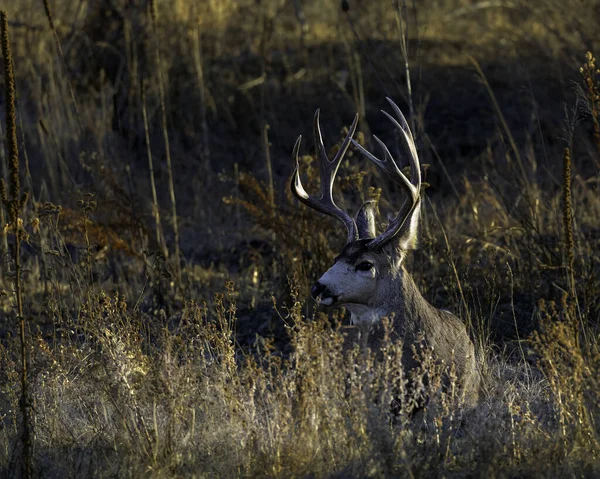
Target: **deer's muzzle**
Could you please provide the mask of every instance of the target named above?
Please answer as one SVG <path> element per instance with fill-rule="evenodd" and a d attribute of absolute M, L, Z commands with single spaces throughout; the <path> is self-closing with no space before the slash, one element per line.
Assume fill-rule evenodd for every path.
<path fill-rule="evenodd" d="M 317 301 L 321 304 L 327 305 L 331 305 L 337 300 L 337 296 L 333 294 L 329 288 L 325 285 L 319 282 L 317 282 L 312 286 L 311 291 L 311 296 Z"/>

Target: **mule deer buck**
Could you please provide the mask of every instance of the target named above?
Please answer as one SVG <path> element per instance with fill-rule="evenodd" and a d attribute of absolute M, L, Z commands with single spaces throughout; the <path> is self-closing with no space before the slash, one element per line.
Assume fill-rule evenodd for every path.
<path fill-rule="evenodd" d="M 334 264 L 311 288 L 312 297 L 325 306 L 342 306 L 350 311 L 352 322 L 358 330 L 363 344 L 369 345 L 374 352 L 381 349 L 384 334 L 382 318 L 391 318 L 391 339 L 399 339 L 403 341 L 402 360 L 405 372 L 411 371 L 418 363 L 413 351 L 416 343 L 423 344 L 445 371 L 444 382 L 448 388 L 452 369 L 459 397 L 468 407 L 477 403 L 479 383 L 473 344 L 462 321 L 449 312 L 435 308 L 423 297 L 404 265 L 407 252 L 415 247 L 419 220 L 421 176 L 420 167 L 416 146 L 407 122 L 397 105 L 387 98 L 397 118 L 383 111 L 398 131 L 405 144 L 411 171 L 411 181 L 403 174 L 386 145 L 379 138 L 374 137 L 382 150 L 385 159 L 379 159 L 352 139 L 359 121 L 357 115 L 333 160 L 329 160 L 323 143 L 319 120 L 319 109 L 314 116 L 314 131 L 317 154 L 320 160 L 321 198 L 311 196 L 305 191 L 300 178 L 298 156 L 301 138 L 296 141 L 293 152 L 296 163 L 290 185 L 293 193 L 302 203 L 322 213 L 335 217 L 345 225 L 348 234 L 346 245 Z M 367 201 L 359 210 L 355 219 L 336 205 L 332 195 L 333 183 L 340 164 L 351 143 L 390 178 L 404 189 L 408 197 L 385 231 L 376 236 L 375 221 L 375 201 Z"/>

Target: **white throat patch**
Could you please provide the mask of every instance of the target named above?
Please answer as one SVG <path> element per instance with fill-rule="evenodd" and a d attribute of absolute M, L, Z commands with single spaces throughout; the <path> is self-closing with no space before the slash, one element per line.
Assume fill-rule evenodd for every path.
<path fill-rule="evenodd" d="M 365 305 L 357 304 L 343 304 L 343 306 L 351 312 L 351 320 L 352 324 L 360 328 L 369 327 L 380 321 L 385 314 L 381 308 L 373 308 Z"/>

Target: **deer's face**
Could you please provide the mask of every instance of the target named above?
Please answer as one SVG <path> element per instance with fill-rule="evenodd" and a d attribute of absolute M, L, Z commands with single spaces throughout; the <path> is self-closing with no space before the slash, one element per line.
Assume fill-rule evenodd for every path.
<path fill-rule="evenodd" d="M 336 259 L 335 264 L 311 287 L 311 296 L 322 304 L 328 306 L 338 305 L 347 307 L 352 310 L 352 307 L 372 307 L 376 305 L 383 288 L 380 283 L 382 278 L 389 278 L 393 275 L 394 263 L 392 256 L 384 251 L 371 251 L 365 245 L 371 240 L 358 240 L 347 245 L 342 252 Z"/>
<path fill-rule="evenodd" d="M 397 105 L 388 98 L 395 116 L 384 112 L 404 141 L 411 171 L 410 181 L 402 172 L 392 154 L 382 141 L 374 137 L 384 153 L 383 159 L 379 159 L 351 138 L 359 125 L 357 114 L 333 160 L 329 158 L 323 140 L 319 122 L 319 110 L 315 113 L 314 126 L 315 143 L 321 171 L 321 197 L 311 196 L 303 187 L 300 175 L 299 154 L 301 136 L 295 143 L 292 155 L 296 163 L 290 183 L 291 191 L 299 201 L 320 212 L 336 218 L 344 224 L 348 233 L 347 245 L 334 264 L 311 289 L 312 296 L 325 306 L 342 305 L 351 311 L 354 322 L 373 322 L 383 314 L 388 314 L 395 288 L 403 282 L 401 264 L 405 251 L 415 246 L 419 214 L 421 182 L 420 164 L 414 139 L 407 122 Z M 351 143 L 392 180 L 404 189 L 408 197 L 395 217 L 391 219 L 385 231 L 376 236 L 375 219 L 376 202 L 370 199 L 364 203 L 354 218 L 336 205 L 333 196 L 333 186 L 336 174 L 345 154 Z"/>

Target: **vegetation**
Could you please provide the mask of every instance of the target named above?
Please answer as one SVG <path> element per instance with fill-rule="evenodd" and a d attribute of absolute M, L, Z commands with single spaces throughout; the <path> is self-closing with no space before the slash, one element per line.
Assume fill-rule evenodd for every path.
<path fill-rule="evenodd" d="M 2 177 L 0 298 L 0 469 L 7 477 L 392 476 L 594 477 L 600 474 L 600 172 L 600 72 L 596 64 L 598 2 L 504 2 L 287 0 L 133 1 L 32 2 L 17 0 L 2 7 L 2 44 L 0 173 Z M 484 385 L 479 406 L 471 411 L 452 407 L 452 391 L 443 392 L 426 350 L 414 349 L 423 359 L 409 389 L 399 361 L 400 345 L 391 343 L 383 358 L 349 347 L 345 311 L 323 311 L 309 299 L 309 286 L 330 266 L 346 235 L 335 223 L 300 206 L 289 194 L 292 148 L 299 133 L 309 138 L 314 111 L 320 107 L 326 145 L 335 151 L 356 111 L 360 114 L 358 141 L 373 148 L 372 133 L 394 144 L 381 109 L 386 95 L 396 99 L 410 121 L 426 169 L 420 244 L 408 267 L 430 303 L 454 311 L 465 321 L 476 344 Z M 379 199 L 381 223 L 398 205 L 402 191 L 387 182 L 352 149 L 341 167 L 335 201 L 351 210 L 367 198 Z M 313 148 L 304 141 L 302 163 L 307 189 L 318 191 L 318 170 Z M 425 395 L 433 398 L 425 408 L 418 407 Z"/>

